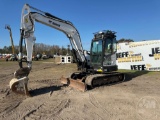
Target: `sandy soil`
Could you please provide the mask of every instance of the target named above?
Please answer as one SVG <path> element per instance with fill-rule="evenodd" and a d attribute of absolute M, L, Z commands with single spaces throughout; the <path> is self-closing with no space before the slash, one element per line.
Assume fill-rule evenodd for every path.
<path fill-rule="evenodd" d="M 51 120 L 147 120 L 160 120 L 160 73 L 158 72 L 153 73 L 143 72 L 126 72 L 126 81 L 122 83 L 111 85 L 98 87 L 94 89 L 90 90 L 86 92 L 81 92 L 72 88 L 62 85 L 59 80 L 62 75 L 66 77 L 70 75 L 74 71 L 76 71 L 76 65 L 74 64 L 57 65 L 51 62 L 44 62 L 40 61 L 38 62 L 34 62 L 32 71 L 29 75 L 29 82 L 28 87 L 32 96 L 33 97 L 28 97 L 16 94 L 12 92 L 9 88 L 9 82 L 13 77 L 14 71 L 18 69 L 18 64 L 15 62 L 0 62 L 0 120 Z"/>

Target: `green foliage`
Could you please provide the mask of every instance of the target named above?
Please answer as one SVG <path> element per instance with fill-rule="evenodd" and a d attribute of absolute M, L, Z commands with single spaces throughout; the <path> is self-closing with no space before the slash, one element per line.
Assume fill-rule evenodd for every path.
<path fill-rule="evenodd" d="M 130 39 L 121 38 L 121 39 L 117 41 L 118 43 L 129 42 L 134 42 L 134 40 Z"/>
<path fill-rule="evenodd" d="M 71 54 L 69 46 L 68 48 L 63 47 L 65 46 L 60 47 L 57 45 L 46 45 L 42 43 L 36 43 L 34 47 L 34 51 L 33 49 L 34 53 L 38 54 L 37 53 L 43 54 L 44 53 L 47 55 L 52 55 L 56 54 L 65 55 L 68 53 L 70 56 Z M 7 46 L 9 47 L 5 46 L 4 47 L 3 49 L 0 49 L 0 53 L 3 54 L 12 54 L 12 46 Z M 18 54 L 19 48 L 19 46 L 15 46 L 15 53 Z M 23 53 L 26 54 L 25 46 L 23 46 Z"/>

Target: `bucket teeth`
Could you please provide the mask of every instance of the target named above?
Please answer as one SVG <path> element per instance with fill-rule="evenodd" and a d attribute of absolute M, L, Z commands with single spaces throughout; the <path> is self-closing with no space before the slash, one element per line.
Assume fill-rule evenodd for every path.
<path fill-rule="evenodd" d="M 14 78 L 12 79 L 9 84 L 10 88 L 13 92 L 18 94 L 30 96 L 27 85 L 28 83 L 28 79 L 29 81 L 28 77 L 24 77 L 20 79 Z"/>
<path fill-rule="evenodd" d="M 82 82 L 82 80 L 73 80 L 75 79 L 61 77 L 61 83 L 69 86 L 79 90 L 83 92 L 86 91 L 86 87 L 85 83 Z"/>

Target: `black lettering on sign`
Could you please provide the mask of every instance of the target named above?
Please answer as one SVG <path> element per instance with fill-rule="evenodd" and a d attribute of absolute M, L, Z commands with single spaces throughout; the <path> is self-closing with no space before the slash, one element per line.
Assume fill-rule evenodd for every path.
<path fill-rule="evenodd" d="M 151 54 L 148 55 L 151 57 L 153 57 L 155 53 L 156 54 L 160 53 L 160 48 L 158 47 L 154 48 L 151 48 Z"/>
<path fill-rule="evenodd" d="M 60 25 L 50 20 L 48 22 L 53 25 L 60 27 Z"/>
<path fill-rule="evenodd" d="M 146 66 L 145 68 L 145 65 L 131 65 L 131 70 L 145 70 Z"/>
<path fill-rule="evenodd" d="M 128 52 L 119 52 L 121 53 L 117 53 L 117 58 L 129 57 L 128 56 Z"/>
<path fill-rule="evenodd" d="M 160 53 L 160 47 L 156 47 L 155 50 L 156 55 L 157 54 Z"/>

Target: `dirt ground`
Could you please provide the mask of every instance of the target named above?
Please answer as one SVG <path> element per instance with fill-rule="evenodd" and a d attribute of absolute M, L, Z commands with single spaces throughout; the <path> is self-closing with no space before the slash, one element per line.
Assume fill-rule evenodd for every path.
<path fill-rule="evenodd" d="M 33 62 L 33 67 L 31 72 L 29 75 L 29 79 L 28 87 L 32 96 L 33 97 L 28 97 L 16 94 L 12 92 L 9 88 L 9 81 L 13 78 L 13 74 L 19 67 L 17 62 L 7 62 L 3 61 L 5 62 L 0 62 L 0 120 L 64 120 L 160 120 L 160 72 L 142 72 L 134 71 L 130 72 L 126 71 L 126 80 L 125 82 L 112 85 L 98 87 L 91 90 L 85 92 L 81 92 L 72 88 L 60 84 L 60 76 L 68 77 L 73 71 L 76 71 L 76 64 L 71 64 L 57 65 L 50 61 L 37 61 Z"/>

